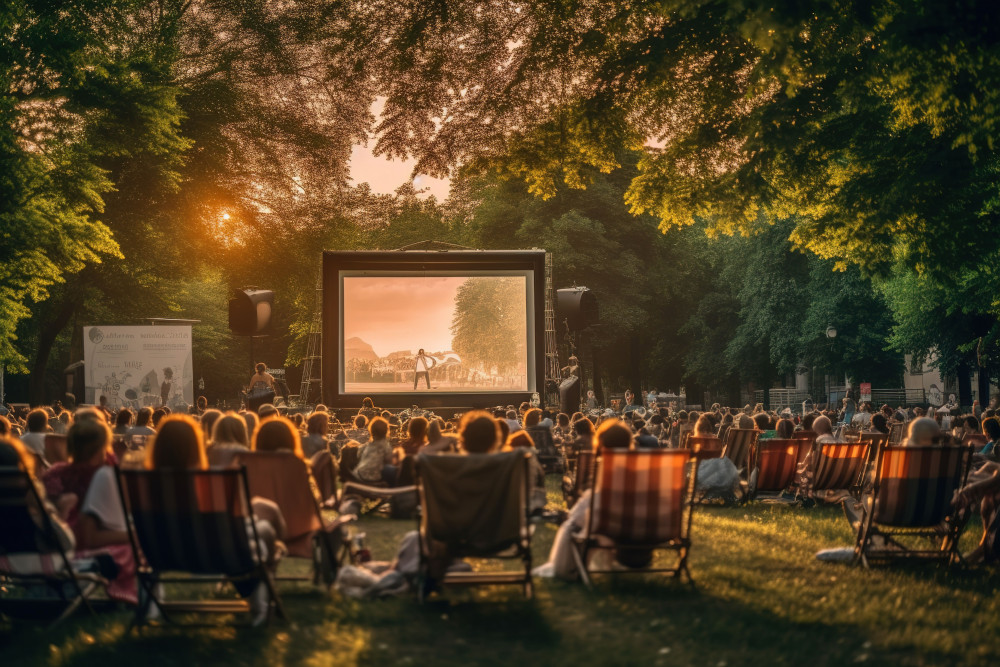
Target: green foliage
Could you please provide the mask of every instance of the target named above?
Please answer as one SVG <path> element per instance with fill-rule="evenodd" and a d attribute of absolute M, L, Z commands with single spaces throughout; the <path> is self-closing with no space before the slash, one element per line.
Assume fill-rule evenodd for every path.
<path fill-rule="evenodd" d="M 788 237 L 794 245 L 843 266 L 858 265 L 867 272 L 885 276 L 896 263 L 940 277 L 969 260 L 969 238 L 979 239 L 978 255 L 988 256 L 1000 247 L 990 231 L 997 222 L 996 156 L 1000 8 L 992 1 L 839 0 L 826 3 L 723 2 L 611 3 L 596 0 L 493 4 L 454 0 L 441 2 L 343 3 L 341 37 L 387 99 L 376 146 L 385 155 L 417 157 L 419 170 L 441 174 L 459 165 L 482 172 L 494 170 L 523 179 L 533 193 L 552 198 L 562 184 L 576 189 L 591 184 L 594 171 L 608 173 L 619 168 L 619 150 L 643 150 L 625 197 L 633 213 L 654 213 L 664 230 L 706 221 L 709 234 L 753 233 L 769 220 L 796 218 Z"/>
<path fill-rule="evenodd" d="M 477 367 L 485 373 L 511 374 L 526 373 L 526 368 L 519 364 L 527 355 L 526 343 L 527 327 L 523 305 L 525 301 L 525 284 L 521 278 L 473 277 L 464 281 L 456 293 L 454 318 L 451 327 L 453 348 L 468 366 Z"/>

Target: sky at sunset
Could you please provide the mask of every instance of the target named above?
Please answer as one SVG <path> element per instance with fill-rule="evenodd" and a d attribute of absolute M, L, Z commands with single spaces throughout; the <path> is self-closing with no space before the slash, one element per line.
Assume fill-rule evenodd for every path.
<path fill-rule="evenodd" d="M 356 185 L 366 181 L 374 192 L 382 194 L 392 194 L 398 187 L 411 179 L 413 169 L 415 164 L 415 160 L 388 160 L 381 156 L 377 157 L 372 153 L 375 141 L 370 139 L 367 146 L 358 144 L 353 147 L 350 162 L 350 177 Z M 450 192 L 450 180 L 434 178 L 426 175 L 418 175 L 412 179 L 417 190 L 427 189 L 426 195 L 433 195 L 440 201 L 444 201 Z M 372 104 L 371 111 L 376 118 L 380 117 L 386 99 L 380 97 Z"/>
<path fill-rule="evenodd" d="M 393 352 L 407 350 L 415 352 L 422 347 L 429 353 L 451 350 L 451 327 L 456 292 L 467 277 L 345 277 L 343 295 L 344 321 L 344 341 L 356 336 L 371 345 L 378 356 L 383 357 Z"/>

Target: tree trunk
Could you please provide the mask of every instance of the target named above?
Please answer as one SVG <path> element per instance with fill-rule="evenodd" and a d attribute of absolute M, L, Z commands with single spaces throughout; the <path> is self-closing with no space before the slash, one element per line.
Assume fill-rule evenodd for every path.
<path fill-rule="evenodd" d="M 964 412 L 972 404 L 971 377 L 971 373 L 968 366 L 964 364 L 958 369 L 959 404 Z"/>
<path fill-rule="evenodd" d="M 981 408 L 985 409 L 988 406 L 990 397 L 990 389 L 991 369 L 989 363 L 984 367 L 978 368 L 978 398 Z"/>
<path fill-rule="evenodd" d="M 40 329 L 38 339 L 38 346 L 29 381 L 29 401 L 32 406 L 47 404 L 46 397 L 45 384 L 48 361 L 55 340 L 68 323 L 79 304 L 79 299 L 68 291 L 62 295 L 62 300 L 55 308 L 50 318 L 44 321 Z M 81 403 L 84 397 L 76 397 L 77 403 Z"/>

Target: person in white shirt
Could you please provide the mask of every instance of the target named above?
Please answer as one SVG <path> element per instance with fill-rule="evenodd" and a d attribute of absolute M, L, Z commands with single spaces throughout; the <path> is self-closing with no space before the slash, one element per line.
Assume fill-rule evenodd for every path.
<path fill-rule="evenodd" d="M 22 435 L 20 439 L 23 444 L 40 457 L 44 459 L 45 455 L 45 435 L 50 430 L 48 422 L 48 415 L 44 409 L 36 408 L 27 415 L 26 424 L 28 432 Z"/>
<path fill-rule="evenodd" d="M 422 347 L 418 352 L 415 361 L 414 388 L 416 391 L 419 378 L 422 374 L 426 382 L 427 389 L 431 389 L 429 374 L 429 370 L 436 365 L 436 361 L 433 357 L 426 355 Z"/>

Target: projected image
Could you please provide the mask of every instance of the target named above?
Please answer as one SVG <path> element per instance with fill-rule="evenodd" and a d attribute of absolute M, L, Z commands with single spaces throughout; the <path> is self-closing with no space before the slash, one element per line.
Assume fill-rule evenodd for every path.
<path fill-rule="evenodd" d="M 393 392 L 528 391 L 528 312 L 526 275 L 506 276 L 388 276 L 368 277 L 344 276 L 343 281 L 343 385 L 345 393 L 371 394 Z"/>

